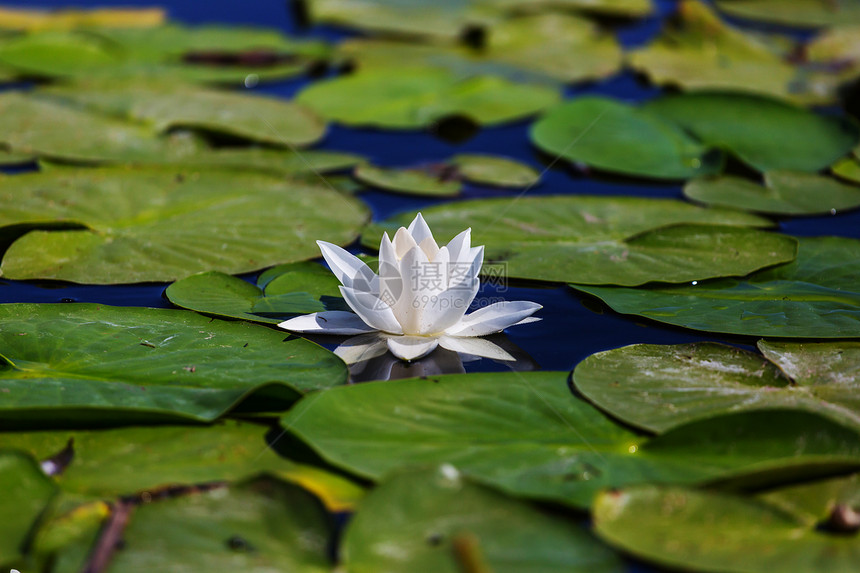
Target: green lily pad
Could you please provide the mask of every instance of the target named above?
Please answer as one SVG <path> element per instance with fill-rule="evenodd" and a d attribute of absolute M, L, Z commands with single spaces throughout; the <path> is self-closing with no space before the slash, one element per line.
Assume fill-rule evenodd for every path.
<path fill-rule="evenodd" d="M 325 123 L 304 106 L 284 100 L 177 84 L 158 84 L 135 82 L 124 85 L 113 81 L 46 89 L 42 93 L 107 114 L 124 116 L 136 121 L 151 124 L 156 132 L 164 133 L 174 129 L 194 129 L 224 134 L 265 144 L 285 146 L 306 146 L 321 139 L 325 131 Z"/>
<path fill-rule="evenodd" d="M 856 430 L 803 411 L 770 411 L 734 414 L 691 423 L 649 440 L 613 423 L 585 402 L 571 395 L 564 372 L 514 372 L 437 376 L 345 386 L 331 389 L 300 401 L 282 418 L 282 425 L 305 442 L 330 463 L 364 477 L 377 480 L 392 470 L 415 464 L 451 464 L 470 477 L 514 495 L 560 502 L 584 509 L 597 492 L 605 488 L 645 482 L 689 484 L 731 479 L 760 485 L 860 466 L 860 435 Z"/>
<path fill-rule="evenodd" d="M 566 102 L 549 110 L 531 127 L 530 136 L 533 143 L 543 151 L 574 162 L 580 162 L 599 169 L 630 175 L 664 179 L 682 179 L 719 172 L 722 168 L 722 160 L 719 154 L 708 154 L 707 148 L 680 128 L 647 111 L 607 98 L 588 96 Z"/>
<path fill-rule="evenodd" d="M 299 573 L 322 573 L 332 571 L 326 549 L 333 527 L 331 520 L 317 501 L 307 493 L 296 487 L 268 480 L 258 481 L 156 501 L 136 507 L 123 534 L 124 547 L 113 556 L 105 572 L 130 573 L 175 570 L 233 573 L 238 570 L 250 573 L 268 573 L 272 571 L 287 571 Z"/>
<path fill-rule="evenodd" d="M 42 471 L 37 463 L 32 458 L 22 453 L 5 449 L 0 449 L 0 485 L 4 492 L 4 501 L 0 506 L 0 567 L 19 565 L 27 542 L 35 525 L 56 493 L 57 487 Z"/>
<path fill-rule="evenodd" d="M 25 153 L 18 153 L 2 150 L 0 150 L 0 166 L 13 166 L 31 163 L 36 161 L 38 158 L 33 155 Z"/>
<path fill-rule="evenodd" d="M 363 71 L 391 68 L 433 68 L 450 71 L 464 78 L 482 74 L 499 75 L 515 81 L 526 81 L 553 83 L 565 83 L 605 78 L 619 71 L 622 63 L 621 47 L 614 38 L 589 20 L 568 14 L 549 13 L 517 17 L 500 22 L 492 27 L 485 43 L 479 50 L 463 46 L 421 44 L 375 39 L 351 39 L 339 45 L 338 52 L 341 57 L 350 60 Z"/>
<path fill-rule="evenodd" d="M 852 156 L 843 159 L 834 164 L 831 169 L 835 175 L 843 179 L 857 183 L 860 183 L 860 160 L 856 157 Z"/>
<path fill-rule="evenodd" d="M 721 280 L 681 286 L 657 286 L 635 289 L 570 285 L 578 290 L 597 296 L 617 312 L 637 315 L 654 320 L 697 330 L 763 337 L 784 338 L 860 338 L 860 293 L 857 288 L 860 272 L 860 241 L 843 238 L 800 238 L 796 262 L 755 273 L 744 280 Z"/>
<path fill-rule="evenodd" d="M 840 504 L 856 507 L 860 489 L 856 476 L 786 488 L 752 498 L 711 491 L 698 491 L 677 487 L 639 486 L 621 491 L 603 493 L 594 505 L 595 530 L 601 538 L 625 552 L 662 566 L 690 570 L 735 573 L 754 571 L 778 571 L 788 573 L 848 573 L 855 570 L 860 554 L 860 538 L 849 533 L 830 531 L 821 525 L 827 521 L 827 513 Z"/>
<path fill-rule="evenodd" d="M 439 573 L 457 573 L 468 569 L 466 563 L 483 562 L 485 570 L 497 573 L 546 573 L 560 571 L 597 573 L 620 572 L 627 570 L 619 556 L 595 540 L 591 534 L 571 521 L 542 512 L 526 503 L 515 500 L 463 478 L 450 465 L 436 470 L 414 471 L 389 477 L 364 500 L 349 524 L 343 542 L 344 568 L 348 573 L 431 571 Z M 396 556 L 389 550 L 393 546 L 399 547 Z"/>
<path fill-rule="evenodd" d="M 504 265 L 507 277 L 551 281 L 572 281 L 591 284 L 618 284 L 637 285 L 652 281 L 679 282 L 713 276 L 743 275 L 761 267 L 792 260 L 795 255 L 794 239 L 739 226 L 768 224 L 765 220 L 735 211 L 698 208 L 678 201 L 626 197 L 546 196 L 516 200 L 502 199 L 466 201 L 423 209 L 422 213 L 439 240 L 446 240 L 466 228 L 474 227 L 473 244 L 485 244 L 485 261 Z M 398 227 L 407 225 L 415 214 L 400 214 L 382 223 L 369 226 L 362 235 L 363 245 L 373 248 L 384 230 L 391 235 Z"/>
<path fill-rule="evenodd" d="M 678 125 L 700 139 L 704 144 L 729 151 L 745 163 L 761 171 L 786 170 L 815 172 L 830 166 L 833 162 L 850 152 L 860 138 L 858 126 L 845 118 L 824 116 L 779 100 L 739 93 L 698 92 L 659 98 L 645 104 L 644 109 Z"/>
<path fill-rule="evenodd" d="M 704 204 L 742 209 L 756 212 L 780 215 L 799 215 L 832 214 L 860 206 L 860 187 L 841 183 L 835 179 L 807 173 L 783 171 L 771 171 L 764 175 L 764 186 L 743 178 L 728 176 L 712 179 L 699 179 L 688 182 L 684 189 L 684 196 Z"/>
<path fill-rule="evenodd" d="M 0 304 L 3 368 L 0 372 L 0 390 L 4 397 L 0 408 L 4 425 L 50 423 L 59 419 L 71 422 L 126 422 L 183 418 L 200 421 L 212 421 L 251 395 L 258 394 L 270 398 L 272 407 L 283 407 L 300 393 L 344 383 L 347 373 L 344 364 L 331 353 L 302 339 L 285 339 L 284 333 L 245 323 L 219 321 L 186 311 L 136 308 L 122 308 L 88 304 Z"/>
<path fill-rule="evenodd" d="M 73 9 L 49 10 L 11 8 L 0 8 L 0 29 L 17 31 L 32 30 L 65 30 L 79 28 L 105 27 L 118 28 L 133 28 L 157 26 L 163 23 L 167 16 L 162 8 L 137 8 L 127 7 L 121 8 Z"/>
<path fill-rule="evenodd" d="M 683 1 L 678 3 L 678 18 L 666 27 L 657 41 L 634 51 L 629 56 L 632 67 L 646 73 L 655 84 L 679 86 L 684 89 L 725 89 L 759 93 L 787 98 L 797 98 L 803 83 L 795 81 L 798 71 L 759 37 L 752 36 L 726 24 L 706 5 L 697 1 Z"/>
<path fill-rule="evenodd" d="M 397 169 L 377 167 L 369 164 L 362 164 L 355 169 L 354 176 L 358 181 L 367 185 L 387 191 L 403 193 L 414 195 L 441 196 L 457 196 L 461 190 L 461 182 L 457 180 L 450 180 L 438 175 L 419 169 Z"/>
<path fill-rule="evenodd" d="M 421 69 L 405 71 L 400 68 L 365 72 L 312 84 L 300 92 L 296 100 L 328 119 L 352 126 L 373 127 L 395 129 L 416 129 L 426 127 L 443 118 L 453 116 L 463 116 L 482 125 L 495 125 L 530 116 L 556 103 L 560 98 L 558 91 L 547 86 L 517 84 L 495 76 L 480 76 L 462 80 L 452 73 L 443 70 Z"/>
<path fill-rule="evenodd" d="M 367 208 L 358 200 L 323 185 L 298 182 L 260 173 L 213 169 L 187 170 L 178 167 L 170 169 L 60 169 L 8 178 L 0 195 L 0 225 L 27 232 L 7 249 L 0 268 L 4 277 L 12 279 L 56 279 L 83 283 L 102 284 L 177 280 L 208 269 L 237 274 L 281 263 L 316 258 L 319 254 L 314 238 L 341 244 L 350 244 L 367 217 Z"/>
<path fill-rule="evenodd" d="M 852 342 L 796 344 L 761 342 L 760 346 L 767 358 L 733 347 L 712 343 L 673 345 L 638 344 L 594 354 L 579 364 L 574 372 L 574 384 L 588 400 L 618 419 L 638 428 L 659 433 L 689 422 L 731 412 L 781 408 L 804 409 L 860 429 L 860 403 L 856 398 L 860 380 L 855 375 L 860 365 L 860 344 Z"/>
<path fill-rule="evenodd" d="M 715 0 L 719 9 L 730 15 L 737 17 L 801 27 L 837 26 L 860 23 L 860 5 L 854 0 L 841 1 L 834 2 L 830 0 Z"/>
<path fill-rule="evenodd" d="M 257 285 L 227 274 L 211 271 L 191 276 L 171 284 L 164 293 L 174 305 L 195 311 L 222 317 L 236 318 L 258 322 L 276 324 L 291 315 L 332 310 L 348 310 L 338 290 L 339 280 L 329 271 L 317 263 L 305 262 L 275 267 L 277 273 L 261 276 Z"/>
<path fill-rule="evenodd" d="M 450 162 L 456 167 L 457 175 L 470 182 L 482 185 L 510 188 L 527 188 L 536 185 L 540 180 L 541 175 L 533 168 L 523 163 L 503 157 L 480 154 L 459 154 L 451 158 Z"/>
<path fill-rule="evenodd" d="M 100 68 L 117 66 L 122 57 L 103 42 L 97 42 L 85 33 L 73 31 L 46 31 L 18 36 L 0 43 L 0 64 L 17 71 L 23 75 L 70 77 L 86 75 Z"/>
<path fill-rule="evenodd" d="M 64 450 L 70 439 L 74 453 L 71 461 L 55 479 L 66 494 L 109 500 L 117 497 L 147 493 L 152 497 L 171 487 L 226 481 L 238 481 L 265 473 L 299 484 L 318 495 L 334 511 L 342 511 L 351 507 L 362 494 L 362 489 L 347 479 L 321 469 L 291 461 L 277 455 L 264 439 L 269 427 L 227 420 L 212 426 L 155 426 L 97 430 L 61 430 L 0 433 L 0 448 L 12 448 L 26 452 L 39 459 L 49 458 Z"/>

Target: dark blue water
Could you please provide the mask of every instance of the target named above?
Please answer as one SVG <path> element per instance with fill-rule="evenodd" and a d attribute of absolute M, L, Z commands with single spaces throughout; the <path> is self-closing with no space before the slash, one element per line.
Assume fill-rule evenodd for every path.
<path fill-rule="evenodd" d="M 582 173 L 563 161 L 551 165 L 529 144 L 527 134 L 529 120 L 500 127 L 484 129 L 465 142 L 451 143 L 425 132 L 385 132 L 332 126 L 320 148 L 361 153 L 380 165 L 403 166 L 446 158 L 457 153 L 472 152 L 491 153 L 516 158 L 544 171 L 541 183 L 528 191 L 528 195 L 555 194 L 592 194 L 682 198 L 680 185 L 656 183 Z M 715 339 L 743 345 L 753 340 L 706 335 L 615 314 L 591 299 L 585 300 L 567 288 L 522 288 L 512 285 L 502 294 L 487 286 L 479 296 L 502 296 L 509 300 L 531 300 L 543 304 L 542 322 L 510 329 L 509 340 L 528 354 L 541 369 L 567 369 L 594 352 L 635 343 L 677 343 Z M 220 23 L 277 27 L 288 33 L 335 41 L 351 33 L 324 27 L 299 30 L 285 2 L 272 0 L 238 3 L 227 0 L 193 1 L 169 0 L 160 2 L 173 18 L 189 24 Z M 163 295 L 165 284 L 101 286 L 6 281 L 0 280 L 0 302 L 93 302 L 125 306 L 170 307 Z M 860 211 L 835 216 L 799 218 L 779 222 L 781 232 L 805 236 L 832 235 L 860 238 Z M 660 91 L 628 72 L 601 82 L 569 87 L 566 95 L 602 94 L 634 101 L 654 97 Z M 360 195 L 371 207 L 376 220 L 400 211 L 416 209 L 441 202 L 430 198 L 401 196 L 370 190 Z M 618 36 L 627 47 L 646 43 L 657 33 L 664 18 L 671 13 L 675 2 L 660 0 L 656 16 L 617 28 Z M 255 87 L 258 92 L 290 98 L 309 81 L 303 78 Z M 94 7 L 109 3 L 101 0 L 88 0 L 69 3 L 44 0 L 26 4 L 37 7 Z M 521 193 L 468 186 L 462 198 L 501 196 L 516 197 Z M 485 359 L 464 365 L 467 371 L 505 369 L 503 365 Z M 127 6 L 150 6 L 152 2 L 123 0 L 108 4 Z"/>

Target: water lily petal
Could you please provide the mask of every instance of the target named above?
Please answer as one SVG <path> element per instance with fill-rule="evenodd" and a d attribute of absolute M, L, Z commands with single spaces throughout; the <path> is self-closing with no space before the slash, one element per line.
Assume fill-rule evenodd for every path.
<path fill-rule="evenodd" d="M 391 307 L 374 294 L 357 291 L 347 287 L 341 286 L 340 291 L 345 301 L 356 314 L 368 325 L 374 329 L 395 334 L 401 334 L 403 330 Z"/>
<path fill-rule="evenodd" d="M 397 230 L 397 231 L 392 242 L 395 249 L 396 256 L 399 261 L 408 252 L 414 248 L 418 247 L 418 244 L 406 228 L 402 227 Z"/>
<path fill-rule="evenodd" d="M 399 268 L 399 260 L 394 246 L 389 237 L 387 232 L 385 232 L 381 240 L 379 250 L 379 273 L 380 277 L 383 277 L 385 272 L 383 269 L 394 268 Z"/>
<path fill-rule="evenodd" d="M 465 261 L 470 250 L 471 240 L 471 228 L 469 228 L 455 236 L 446 246 L 450 254 L 450 260 L 453 262 Z"/>
<path fill-rule="evenodd" d="M 419 246 L 428 258 L 429 260 L 433 261 L 439 251 L 439 247 L 435 241 L 432 237 L 427 237 L 419 243 Z"/>
<path fill-rule="evenodd" d="M 316 333 L 338 335 L 346 335 L 361 334 L 375 331 L 376 329 L 369 326 L 356 314 L 345 311 L 328 311 L 298 316 L 279 323 L 279 327 L 290 331 L 304 333 Z"/>
<path fill-rule="evenodd" d="M 403 360 L 412 361 L 424 357 L 435 349 L 439 343 L 439 339 L 415 336 L 398 336 L 387 338 L 387 344 L 389 349 L 394 355 Z"/>
<path fill-rule="evenodd" d="M 429 239 L 435 243 L 431 230 L 424 219 L 422 214 L 419 212 L 409 226 L 408 231 L 415 241 L 419 245 L 427 239 Z M 436 247 L 438 250 L 438 245 Z"/>
<path fill-rule="evenodd" d="M 467 315 L 457 324 L 446 330 L 446 334 L 453 336 L 464 337 L 482 336 L 500 331 L 518 323 L 538 310 L 542 308 L 542 305 L 527 301 L 505 301 L 492 304 Z"/>
<path fill-rule="evenodd" d="M 386 339 L 377 333 L 354 336 L 338 346 L 333 352 L 347 364 L 352 364 L 372 359 L 382 355 L 388 352 L 388 347 Z"/>
<path fill-rule="evenodd" d="M 510 326 L 517 326 L 536 322 L 540 322 L 543 318 L 535 317 L 528 317 Z"/>
<path fill-rule="evenodd" d="M 370 292 L 374 287 L 377 281 L 376 274 L 362 261 L 350 253 L 338 246 L 324 241 L 317 241 L 323 256 L 333 273 L 344 286 L 366 292 Z"/>
<path fill-rule="evenodd" d="M 475 285 L 479 284 L 480 281 L 478 277 L 482 268 L 484 252 L 483 245 L 470 250 L 469 258 L 460 261 L 449 265 L 449 288 L 457 287 L 470 289 Z"/>
<path fill-rule="evenodd" d="M 420 332 L 424 334 L 435 334 L 443 332 L 460 322 L 478 292 L 479 283 L 476 279 L 471 286 L 461 285 L 453 287 L 433 296 L 431 300 L 425 305 L 420 320 Z"/>
<path fill-rule="evenodd" d="M 416 246 L 403 255 L 400 261 L 400 271 L 402 279 L 402 293 L 393 306 L 394 314 L 402 327 L 404 333 L 412 335 L 423 334 L 420 330 L 420 321 L 424 306 L 429 300 L 432 294 L 427 287 L 427 283 L 435 269 L 430 264 L 424 252 Z"/>
<path fill-rule="evenodd" d="M 498 345 L 490 341 L 483 338 L 471 337 L 467 338 L 448 336 L 443 336 L 439 338 L 439 345 L 446 349 L 471 356 L 489 358 L 494 360 L 511 361 L 517 360 Z"/>

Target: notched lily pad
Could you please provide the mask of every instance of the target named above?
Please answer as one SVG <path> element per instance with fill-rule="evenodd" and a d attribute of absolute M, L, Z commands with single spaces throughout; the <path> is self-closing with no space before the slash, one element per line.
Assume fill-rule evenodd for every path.
<path fill-rule="evenodd" d="M 230 275 L 212 271 L 193 275 L 170 285 L 164 293 L 174 305 L 206 314 L 272 324 L 277 324 L 292 315 L 330 310 L 349 310 L 343 301 L 337 287 L 340 283 L 331 272 L 317 263 L 305 262 L 275 267 L 259 277 L 257 285 Z"/>
<path fill-rule="evenodd" d="M 860 491 L 856 476 L 840 478 L 784 488 L 753 497 L 675 487 L 642 486 L 601 494 L 594 505 L 595 531 L 606 542 L 630 554 L 663 567 L 736 573 L 752 571 L 775 571 L 813 573 L 850 572 L 855 568 L 860 550 L 860 537 L 835 530 L 828 525 L 828 513 L 839 507 L 856 509 Z"/>
<path fill-rule="evenodd" d="M 514 83 L 499 77 L 484 75 L 463 80 L 447 70 L 419 69 L 414 70 L 388 69 L 364 72 L 324 81 L 308 86 L 297 96 L 297 101 L 314 110 L 324 117 L 351 126 L 373 127 L 393 129 L 417 129 L 427 127 L 446 117 L 461 115 L 481 125 L 493 125 L 509 122 L 532 115 L 556 103 L 560 98 L 559 91 L 550 87 Z"/>
<path fill-rule="evenodd" d="M 468 476 L 514 495 L 559 502 L 578 507 L 588 507 L 597 491 L 634 483 L 700 483 L 721 480 L 760 485 L 860 467 L 860 432 L 805 411 L 771 411 L 735 414 L 689 423 L 650 440 L 613 423 L 585 402 L 571 395 L 565 372 L 526 372 L 453 375 L 370 383 L 335 388 L 300 401 L 281 419 L 284 427 L 303 440 L 331 464 L 375 481 L 395 469 L 418 464 L 452 464 Z"/>
<path fill-rule="evenodd" d="M 559 157 L 599 169 L 630 175 L 662 179 L 682 179 L 719 172 L 723 168 L 720 154 L 709 153 L 707 148 L 680 128 L 647 111 L 607 98 L 588 96 L 564 103 L 549 110 L 531 127 L 530 138 L 537 147 L 555 157 Z"/>
<path fill-rule="evenodd" d="M 856 402 L 860 379 L 856 375 L 860 366 L 860 344 L 851 342 L 831 343 L 780 343 L 761 341 L 759 345 L 766 357 L 733 347 L 712 343 L 673 345 L 638 344 L 594 354 L 579 364 L 574 371 L 574 382 L 578 390 L 595 405 L 628 424 L 650 431 L 660 433 L 689 422 L 733 412 L 788 408 L 810 411 L 860 429 L 860 405 Z"/>
<path fill-rule="evenodd" d="M 208 269 L 237 274 L 279 264 L 318 257 L 313 238 L 341 244 L 350 244 L 367 217 L 367 208 L 358 200 L 318 183 L 292 181 L 266 174 L 212 168 L 199 170 L 174 168 L 169 169 L 60 169 L 8 178 L 0 195 L 0 226 L 27 231 L 6 252 L 0 268 L 4 277 L 21 280 L 43 278 L 94 284 L 106 284 L 177 280 Z M 80 227 L 63 230 L 55 228 L 61 223 Z"/>
<path fill-rule="evenodd" d="M 844 238 L 800 238 L 797 259 L 792 263 L 757 272 L 742 280 L 729 279 L 704 282 L 685 286 L 655 286 L 633 289 L 571 285 L 578 290 L 597 296 L 618 312 L 637 315 L 654 320 L 697 330 L 763 337 L 788 338 L 860 338 L 860 241 Z"/>
<path fill-rule="evenodd" d="M 785 171 L 772 171 L 764 174 L 764 186 L 744 178 L 729 176 L 712 179 L 699 179 L 688 182 L 684 189 L 684 195 L 693 200 L 709 205 L 742 209 L 756 212 L 780 215 L 799 215 L 834 214 L 860 206 L 860 186 L 844 184 L 834 179 L 813 174 Z"/>
<path fill-rule="evenodd" d="M 88 304 L 0 304 L 0 334 L 3 366 L 0 372 L 0 389 L 4 397 L 1 405 L 3 425 L 16 426 L 64 420 L 71 423 L 155 421 L 180 418 L 199 421 L 212 421 L 248 397 L 254 394 L 271 399 L 271 407 L 285 407 L 301 393 L 343 383 L 348 373 L 338 357 L 316 345 L 297 338 L 285 340 L 283 333 L 251 324 L 219 321 L 186 311 L 136 308 L 122 308 Z"/>
<path fill-rule="evenodd" d="M 796 247 L 794 239 L 743 227 L 747 225 L 766 226 L 770 223 L 760 218 L 729 210 L 703 209 L 672 200 L 642 199 L 628 197 L 546 196 L 514 200 L 500 199 L 466 201 L 423 209 L 422 213 L 440 240 L 446 240 L 467 227 L 474 227 L 473 243 L 485 245 L 485 261 L 505 265 L 506 277 L 550 281 L 575 281 L 591 284 L 617 284 L 638 285 L 653 281 L 676 282 L 698 280 L 706 276 L 742 275 L 765 266 L 793 260 Z M 382 223 L 369 226 L 362 235 L 362 242 L 370 248 L 376 246 L 383 231 L 393 232 L 410 221 L 414 214 L 401 214 Z"/>
<path fill-rule="evenodd" d="M 543 512 L 534 507 L 472 482 L 459 474 L 451 465 L 432 470 L 419 470 L 401 473 L 387 479 L 362 501 L 359 509 L 350 521 L 343 542 L 344 567 L 348 571 L 432 571 L 438 573 L 462 573 L 465 564 L 479 560 L 495 573 L 549 573 L 554 571 L 620 573 L 626 569 L 620 557 L 600 543 L 588 532 L 569 520 Z M 388 549 L 394 545 L 399 549 L 395 556 Z"/>

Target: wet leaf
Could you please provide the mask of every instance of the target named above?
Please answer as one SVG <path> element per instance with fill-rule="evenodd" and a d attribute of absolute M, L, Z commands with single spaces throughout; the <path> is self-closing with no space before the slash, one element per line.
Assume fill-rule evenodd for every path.
<path fill-rule="evenodd" d="M 280 457 L 265 440 L 268 427 L 242 422 L 227 421 L 211 426 L 147 426 L 97 430 L 61 430 L 0 433 L 0 447 L 22 450 L 40 459 L 49 457 L 64 448 L 69 439 L 73 440 L 75 455 L 68 467 L 56 480 L 67 494 L 83 497 L 111 499 L 122 496 L 146 494 L 151 498 L 157 498 L 171 489 L 223 481 L 235 482 L 265 473 L 299 484 L 318 495 L 334 512 L 349 509 L 362 494 L 361 488 L 344 478 L 324 470 Z M 80 500 L 71 499 L 71 508 L 81 507 Z"/>
<path fill-rule="evenodd" d="M 716 276 L 744 275 L 755 269 L 794 259 L 795 248 L 794 239 L 738 226 L 768 224 L 765 220 L 735 211 L 703 209 L 672 200 L 642 199 L 627 197 L 557 196 L 547 197 L 466 201 L 423 209 L 422 213 L 440 241 L 446 241 L 465 228 L 474 228 L 473 243 L 485 245 L 485 260 L 488 265 L 504 265 L 506 277 L 551 281 L 573 281 L 591 284 L 619 284 L 636 285 L 653 281 L 678 282 Z M 363 243 L 371 248 L 376 246 L 383 231 L 392 236 L 398 227 L 407 225 L 414 215 L 404 213 L 379 224 L 369 226 L 363 234 Z"/>
<path fill-rule="evenodd" d="M 20 565 L 19 560 L 23 557 L 25 546 L 33 528 L 55 494 L 57 489 L 53 482 L 41 470 L 35 460 L 23 453 L 4 448 L 0 450 L 0 486 L 4 493 L 4 500 L 0 507 L 0 566 L 9 566 Z"/>
<path fill-rule="evenodd" d="M 328 310 L 348 310 L 337 287 L 340 283 L 329 270 L 316 263 L 307 262 L 280 266 L 273 269 L 255 285 L 236 277 L 218 272 L 204 272 L 178 281 L 169 286 L 165 293 L 168 299 L 177 306 L 216 316 L 235 318 L 273 324 L 283 321 L 290 315 Z"/>
<path fill-rule="evenodd" d="M 198 170 L 177 168 L 169 169 L 60 169 L 8 178 L 0 195 L 0 225 L 26 233 L 6 251 L 1 268 L 3 277 L 14 279 L 44 278 L 94 284 L 177 280 L 208 269 L 237 274 L 283 263 L 319 257 L 315 238 L 346 245 L 352 241 L 367 217 L 367 209 L 360 201 L 323 185 L 292 181 L 266 174 L 209 168 Z"/>
<path fill-rule="evenodd" d="M 458 474 L 450 465 L 434 470 L 414 471 L 395 475 L 387 479 L 362 501 L 347 529 L 343 543 L 345 571 L 351 573 L 429 571 L 444 573 L 461 572 L 477 558 L 495 573 L 546 573 L 560 571 L 600 573 L 625 571 L 625 567 L 619 557 L 598 542 L 585 529 L 562 517 L 548 514 L 526 503 L 512 499 L 488 488 L 472 483 Z M 390 550 L 393 545 L 399 549 L 395 556 Z"/>
<path fill-rule="evenodd" d="M 728 279 L 683 286 L 657 286 L 634 289 L 572 285 L 578 290 L 597 296 L 618 312 L 638 315 L 658 321 L 697 330 L 763 337 L 788 338 L 860 338 L 860 294 L 857 287 L 860 274 L 860 241 L 844 238 L 831 237 L 827 238 L 800 238 L 796 262 L 757 272 L 743 280 Z"/>
<path fill-rule="evenodd" d="M 771 171 L 764 175 L 764 186 L 743 178 L 728 176 L 712 179 L 699 179 L 688 182 L 684 189 L 685 196 L 701 203 L 723 207 L 730 207 L 757 212 L 780 215 L 799 215 L 832 214 L 860 206 L 860 187 L 841 183 L 834 179 L 813 174 L 785 171 Z"/>
<path fill-rule="evenodd" d="M 530 136 L 533 143 L 546 153 L 575 162 L 580 162 L 595 168 L 629 175 L 665 179 L 682 179 L 719 172 L 723 166 L 719 155 L 707 155 L 707 148 L 679 128 L 651 113 L 608 98 L 585 96 L 564 103 L 549 110 L 531 127 Z"/>
<path fill-rule="evenodd" d="M 475 184 L 501 187 L 520 188 L 525 188 L 533 186 L 539 182 L 541 175 L 530 166 L 508 158 L 490 155 L 478 154 L 460 154 L 451 158 L 451 163 L 456 166 L 458 175 L 464 179 Z"/>
<path fill-rule="evenodd" d="M 367 185 L 387 191 L 403 193 L 414 195 L 441 196 L 455 196 L 459 194 L 461 189 L 461 182 L 455 179 L 447 180 L 442 176 L 431 173 L 427 170 L 415 169 L 397 169 L 377 167 L 369 164 L 362 164 L 355 169 L 354 176 L 358 181 Z"/>
<path fill-rule="evenodd" d="M 159 501 L 139 506 L 135 509 L 125 530 L 123 549 L 114 553 L 106 572 L 139 573 L 163 570 L 193 570 L 232 573 L 238 570 L 249 573 L 267 573 L 271 571 L 288 571 L 300 573 L 323 573 L 331 570 L 326 550 L 333 526 L 329 517 L 314 498 L 299 488 L 268 480 L 258 481 Z"/>
<path fill-rule="evenodd" d="M 745 163 L 759 171 L 786 170 L 815 172 L 827 167 L 850 151 L 858 142 L 860 135 L 857 124 L 845 118 L 824 116 L 774 99 L 738 93 L 699 92 L 659 98 L 645 104 L 644 109 L 678 125 L 700 139 L 704 144 L 728 151 Z"/>
<path fill-rule="evenodd" d="M 644 430 L 660 433 L 689 422 L 732 412 L 782 408 L 810 411 L 860 429 L 860 404 L 856 398 L 860 380 L 855 374 L 860 366 L 860 344 L 848 342 L 795 344 L 761 342 L 760 346 L 768 358 L 733 347 L 712 343 L 673 345 L 638 344 L 594 354 L 578 365 L 574 373 L 575 387 L 590 401 L 619 420 Z"/>
<path fill-rule="evenodd" d="M 789 573 L 852 572 L 860 556 L 860 544 L 856 535 L 828 531 L 822 525 L 827 513 L 838 503 L 857 504 L 858 488 L 856 476 L 790 487 L 752 498 L 711 491 L 698 491 L 677 487 L 639 486 L 618 492 L 606 492 L 598 498 L 594 507 L 596 533 L 609 543 L 628 553 L 664 567 L 726 572 L 777 571 Z"/>
<path fill-rule="evenodd" d="M 219 133 L 256 142 L 280 146 L 306 146 L 321 139 L 325 130 L 325 123 L 304 106 L 284 100 L 182 85 L 177 86 L 135 83 L 124 85 L 113 82 L 106 84 L 97 82 L 90 86 L 59 87 L 42 91 L 62 100 L 93 109 L 105 114 L 126 116 L 130 119 L 150 124 L 156 132 L 163 133 L 180 128 Z"/>
<path fill-rule="evenodd" d="M 782 55 L 761 39 L 723 23 L 716 14 L 703 3 L 693 0 L 679 1 L 677 20 L 666 27 L 657 41 L 630 54 L 630 62 L 633 67 L 646 73 L 656 84 L 680 86 L 685 89 L 725 89 L 751 92 L 790 98 L 806 95 L 801 92 L 802 83 L 795 81 L 798 71 L 784 59 Z"/>
<path fill-rule="evenodd" d="M 801 27 L 814 27 L 835 25 L 839 26 L 855 23 L 860 23 L 860 4 L 853 0 L 842 1 L 822 0 L 716 0 L 719 9 L 732 16 Z"/>
<path fill-rule="evenodd" d="M 416 129 L 426 127 L 443 118 L 453 116 L 463 116 L 482 125 L 491 125 L 508 122 L 532 115 L 559 101 L 559 94 L 555 89 L 536 85 L 516 84 L 498 77 L 482 76 L 461 80 L 453 73 L 441 70 L 421 69 L 406 71 L 397 68 L 366 72 L 319 82 L 304 89 L 297 97 L 297 101 L 316 111 L 325 118 L 352 126 L 373 127 L 393 129 Z"/>
<path fill-rule="evenodd" d="M 88 304 L 21 304 L 0 305 L 0 329 L 5 367 L 0 372 L 0 390 L 4 397 L 0 408 L 5 426 L 17 426 L 64 421 L 129 423 L 181 418 L 200 421 L 214 420 L 253 394 L 270 399 L 272 408 L 284 407 L 299 394 L 345 382 L 347 372 L 342 362 L 331 353 L 300 338 L 285 339 L 284 333 L 247 323 L 219 321 L 190 312 L 174 310 L 112 307 Z"/>
<path fill-rule="evenodd" d="M 614 424 L 585 402 L 571 395 L 564 372 L 493 373 L 438 376 L 337 387 L 298 402 L 282 419 L 282 426 L 303 440 L 329 462 L 358 475 L 376 480 L 393 470 L 416 464 L 451 464 L 470 477 L 514 495 L 559 502 L 586 508 L 599 490 L 635 483 L 698 483 L 732 479 L 760 485 L 860 466 L 860 435 L 858 431 L 803 411 L 770 411 L 735 414 L 689 423 L 650 440 Z"/>

